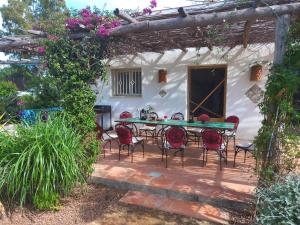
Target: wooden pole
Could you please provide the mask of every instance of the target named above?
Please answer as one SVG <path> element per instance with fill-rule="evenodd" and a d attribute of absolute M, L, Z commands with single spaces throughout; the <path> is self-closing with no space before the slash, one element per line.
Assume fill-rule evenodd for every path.
<path fill-rule="evenodd" d="M 243 47 L 246 48 L 247 48 L 248 44 L 250 31 L 251 29 L 251 25 L 252 25 L 254 21 L 253 20 L 250 20 L 246 21 L 244 28 L 243 39 Z"/>
<path fill-rule="evenodd" d="M 286 44 L 290 22 L 290 15 L 280 15 L 276 20 L 275 42 L 274 62 L 274 64 L 281 64 L 283 61 L 286 48 Z"/>
<path fill-rule="evenodd" d="M 114 11 L 114 14 L 118 17 L 130 23 L 137 23 L 138 21 L 136 19 L 125 13 L 121 13 L 117 7 Z"/>
<path fill-rule="evenodd" d="M 144 21 L 130 24 L 118 27 L 111 30 L 110 35 L 115 36 L 122 35 L 130 33 L 138 33 L 150 31 L 154 31 L 176 29 L 191 27 L 203 26 L 220 24 L 225 21 L 230 23 L 234 22 L 270 18 L 287 14 L 295 14 L 300 12 L 300 3 L 294 3 L 290 4 L 275 5 L 267 7 L 251 8 L 233 11 L 209 13 L 196 15 L 190 15 L 186 17 L 181 17 L 165 19 L 150 21 Z"/>

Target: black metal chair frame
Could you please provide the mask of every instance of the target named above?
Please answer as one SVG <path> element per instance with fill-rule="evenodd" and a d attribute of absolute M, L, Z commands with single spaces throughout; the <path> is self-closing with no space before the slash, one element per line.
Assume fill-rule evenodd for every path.
<path fill-rule="evenodd" d="M 105 148 L 108 143 L 109 145 L 110 151 L 111 153 L 112 141 L 116 141 L 117 138 L 113 137 L 98 124 L 98 127 L 96 129 L 97 135 L 101 136 L 100 140 L 101 140 L 103 144 L 102 147 L 103 153 L 104 159 L 105 157 Z M 107 140 L 105 140 L 103 136 L 105 134 L 110 138 Z"/>
<path fill-rule="evenodd" d="M 253 154 L 254 144 L 252 143 L 247 146 L 236 145 L 235 149 L 234 158 L 234 162 L 233 167 L 235 167 L 236 158 L 237 154 L 241 151 L 244 151 L 244 164 L 246 161 L 246 156 L 248 151 L 249 153 Z"/>
<path fill-rule="evenodd" d="M 136 140 L 136 143 L 124 144 L 120 143 L 119 139 L 118 137 L 119 153 L 119 162 L 121 158 L 121 149 L 125 149 L 126 146 L 128 150 L 128 155 L 129 157 L 131 151 L 131 162 L 133 162 L 133 154 L 136 146 L 140 144 L 141 144 L 143 152 L 143 159 L 144 157 L 144 141 L 143 139 L 139 140 L 137 136 L 136 136 L 134 131 L 132 130 L 137 129 L 135 125 L 136 124 L 132 124 L 132 128 L 126 125 L 120 123 L 115 125 L 116 132 L 118 127 L 122 127 L 126 129 L 128 129 L 129 133 L 130 131 L 132 135 L 132 138 Z"/>
<path fill-rule="evenodd" d="M 150 129 L 145 128 L 141 129 L 140 127 L 139 132 L 139 136 L 142 136 L 142 133 L 145 133 L 146 141 L 148 137 L 153 137 L 151 138 L 156 139 L 156 130 L 157 132 L 156 127 L 158 126 L 152 126 L 152 127 L 156 128 L 152 130 Z M 155 121 L 158 117 L 158 114 L 155 112 L 150 112 L 149 115 L 149 117 L 155 117 Z M 148 125 L 146 124 L 145 124 L 146 126 Z M 147 135 L 150 134 L 149 136 Z"/>
<path fill-rule="evenodd" d="M 184 167 L 184 154 L 185 148 L 177 148 L 167 147 L 168 143 L 166 137 L 166 133 L 167 135 L 168 130 L 172 128 L 172 126 L 168 126 L 163 128 L 158 132 L 161 132 L 161 146 L 160 148 L 162 152 L 162 160 L 161 158 L 162 162 L 164 158 L 164 155 L 166 155 L 166 163 L 165 165 L 167 169 L 168 165 L 168 151 L 171 150 L 177 150 L 174 155 L 176 155 L 176 152 L 181 152 L 181 157 L 182 167 Z M 188 140 L 188 135 L 186 131 L 183 127 L 179 127 L 177 126 L 175 127 L 181 129 L 184 131 L 185 135 L 185 141 L 183 145 L 186 147 Z"/>
<path fill-rule="evenodd" d="M 221 148 L 217 150 L 212 148 L 211 151 L 216 151 L 219 157 L 219 160 L 220 170 L 222 170 L 222 157 L 227 165 L 227 153 L 226 142 L 222 131 L 220 130 L 215 130 L 222 138 L 222 143 L 221 141 L 220 146 Z M 203 144 L 203 167 L 205 166 L 208 160 L 208 152 L 210 149 L 207 148 L 204 143 Z M 203 142 L 203 133 L 208 129 L 204 129 L 201 133 L 202 141 Z M 223 148 L 222 146 L 223 144 Z M 225 152 L 225 156 L 224 154 Z"/>
<path fill-rule="evenodd" d="M 174 113 L 171 117 L 171 120 L 177 118 L 179 118 L 179 120 L 184 120 L 184 116 L 183 113 L 179 112 L 176 112 L 178 113 Z"/>

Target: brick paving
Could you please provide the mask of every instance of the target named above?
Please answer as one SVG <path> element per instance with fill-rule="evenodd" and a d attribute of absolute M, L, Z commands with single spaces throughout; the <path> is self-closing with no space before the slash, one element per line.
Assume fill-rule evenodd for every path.
<path fill-rule="evenodd" d="M 161 161 L 161 153 L 158 147 L 153 144 L 151 140 L 145 146 L 145 157 L 143 158 L 141 147 L 137 147 L 134 156 L 133 163 L 131 163 L 131 158 L 127 154 L 127 150 L 121 151 L 121 161 L 118 160 L 118 149 L 116 144 L 113 144 L 112 151 L 106 150 L 106 156 L 105 160 L 102 155 L 94 166 L 95 170 L 91 177 L 90 182 L 96 183 L 100 183 L 131 191 L 123 198 L 122 202 L 125 202 L 151 208 L 157 208 L 161 210 L 181 214 L 198 218 L 207 218 L 211 221 L 223 224 L 227 217 L 222 218 L 215 215 L 215 220 L 209 219 L 207 212 L 199 209 L 211 208 L 210 214 L 227 215 L 222 212 L 232 210 L 235 208 L 247 207 L 248 203 L 253 199 L 253 194 L 255 190 L 257 179 L 253 172 L 254 161 L 251 156 L 247 157 L 246 163 L 243 162 L 243 152 L 239 153 L 236 162 L 236 168 L 233 167 L 233 150 L 229 147 L 228 158 L 228 164 L 223 163 L 223 170 L 220 170 L 217 156 L 215 152 L 209 152 L 207 165 L 202 167 L 202 151 L 195 145 L 191 145 L 186 149 L 184 162 L 184 168 L 181 167 L 181 160 L 179 156 L 170 155 L 168 159 L 168 168 L 165 168 L 165 163 Z M 162 203 L 156 203 L 157 199 L 161 199 Z M 197 210 L 192 210 L 188 207 L 197 208 Z M 166 207 L 173 204 L 174 208 Z M 182 208 L 175 208 L 180 204 Z M 160 208 L 156 204 L 161 204 Z M 137 199 L 135 202 L 131 199 Z"/>

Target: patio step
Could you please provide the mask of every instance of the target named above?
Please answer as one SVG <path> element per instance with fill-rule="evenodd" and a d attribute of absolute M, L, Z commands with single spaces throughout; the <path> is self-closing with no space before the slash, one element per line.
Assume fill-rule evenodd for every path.
<path fill-rule="evenodd" d="M 201 203 L 208 204 L 225 209 L 230 210 L 237 208 L 242 210 L 249 207 L 248 203 L 250 202 L 253 197 L 251 193 L 253 187 L 242 184 L 237 184 L 227 183 L 224 180 L 224 187 L 220 187 L 210 184 L 214 181 L 209 179 L 193 176 L 191 178 L 185 177 L 185 174 L 179 174 L 180 170 L 172 169 L 173 173 L 166 174 L 168 170 L 163 167 L 161 172 L 159 168 L 144 169 L 142 167 L 133 169 L 128 166 L 132 165 L 125 162 L 118 162 L 118 166 L 113 162 L 107 160 L 105 164 L 95 164 L 95 171 L 90 178 L 89 182 L 97 184 L 102 184 L 116 188 L 131 191 L 142 191 L 147 193 L 175 199 Z M 195 179 L 197 179 L 197 183 L 195 184 Z"/>
<path fill-rule="evenodd" d="M 188 201 L 171 198 L 165 197 L 160 196 L 162 195 L 155 194 L 151 194 L 143 192 L 137 191 L 128 191 L 125 196 L 120 199 L 120 202 L 144 207 L 149 208 L 156 209 L 167 212 L 186 216 L 195 218 L 206 221 L 211 222 L 218 224 L 229 224 L 229 217 L 230 219 L 229 213 L 222 210 L 209 204 L 205 204 L 197 202 Z"/>

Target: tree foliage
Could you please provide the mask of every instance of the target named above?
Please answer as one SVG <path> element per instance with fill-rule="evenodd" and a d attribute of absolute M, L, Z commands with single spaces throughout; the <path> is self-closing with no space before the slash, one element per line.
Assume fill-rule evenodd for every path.
<path fill-rule="evenodd" d="M 31 29 L 46 31 L 51 34 L 55 34 L 59 33 L 64 30 L 64 24 L 65 19 L 69 16 L 69 12 L 63 0 L 8 0 L 8 4 L 1 7 L 0 11 L 2 15 L 3 23 L 3 27 L 6 33 L 10 35 L 14 34 L 18 34 L 22 33 L 22 30 Z"/>

